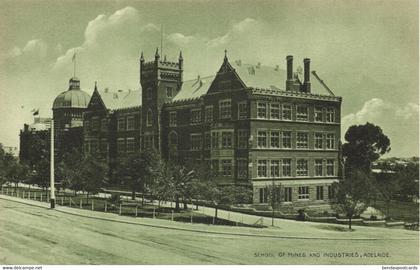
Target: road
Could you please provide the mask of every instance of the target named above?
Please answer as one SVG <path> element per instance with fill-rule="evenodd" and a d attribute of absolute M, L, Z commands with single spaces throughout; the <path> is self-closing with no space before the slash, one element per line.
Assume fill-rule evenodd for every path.
<path fill-rule="evenodd" d="M 76 214 L 82 214 L 86 217 L 76 215 L 6 200 L 0 198 L 0 264 L 418 264 L 418 233 L 401 230 L 362 228 L 355 232 L 343 232 L 328 229 L 328 225 L 288 221 L 278 227 L 262 229 L 216 226 L 197 224 L 184 224 L 175 222 L 149 219 L 122 217 L 114 214 L 93 212 L 87 210 L 71 209 Z M 100 220 L 95 217 L 111 217 L 115 219 L 139 221 L 149 225 L 145 226 Z M 311 236 L 325 237 L 326 239 L 310 239 L 261 237 L 265 235 L 290 236 Z M 180 228 L 185 228 L 191 231 L 187 231 L 152 227 L 161 224 L 165 225 L 172 224 Z M 363 238 L 368 236 L 379 238 L 375 240 L 351 240 L 351 238 Z M 217 232 L 231 232 L 237 235 L 218 234 Z M 239 234 L 259 234 L 262 236 L 250 236 L 238 235 Z M 355 258 L 355 252 L 362 255 Z M 315 257 L 309 257 L 312 252 Z M 62 207 L 65 211 L 70 208 Z M 320 257 L 315 256 L 319 253 Z"/>

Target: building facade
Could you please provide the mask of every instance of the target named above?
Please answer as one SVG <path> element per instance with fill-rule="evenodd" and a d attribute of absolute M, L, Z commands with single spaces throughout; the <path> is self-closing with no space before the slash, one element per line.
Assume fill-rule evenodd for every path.
<path fill-rule="evenodd" d="M 163 158 L 179 164 L 206 164 L 211 170 L 215 181 L 222 185 L 243 185 L 253 189 L 253 204 L 269 204 L 269 194 L 273 189 L 277 201 L 294 207 L 328 203 L 333 191 L 331 185 L 339 179 L 341 174 L 340 141 L 341 97 L 337 97 L 310 67 L 310 59 L 303 59 L 304 73 L 293 71 L 293 56 L 286 57 L 286 71 L 278 66 L 270 67 L 258 63 L 253 65 L 236 61 L 230 62 L 226 53 L 219 71 L 213 76 L 198 77 L 192 80 L 183 81 L 183 59 L 181 53 L 176 62 L 162 60 L 157 50 L 152 61 L 146 62 L 142 54 L 140 60 L 140 82 L 142 91 L 116 92 L 98 91 L 96 87 L 84 115 L 84 132 L 83 139 L 85 152 L 98 152 L 112 164 L 119 156 L 147 148 L 154 148 L 160 152 Z"/>

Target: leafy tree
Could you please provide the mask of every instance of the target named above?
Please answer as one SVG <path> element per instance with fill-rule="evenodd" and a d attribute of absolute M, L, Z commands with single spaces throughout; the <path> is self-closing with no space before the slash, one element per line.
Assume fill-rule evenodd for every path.
<path fill-rule="evenodd" d="M 98 194 L 107 183 L 108 178 L 107 171 L 107 167 L 105 163 L 101 160 L 90 155 L 86 155 L 82 160 L 81 165 L 79 169 L 82 186 L 83 191 L 87 192 L 87 200 L 89 200 L 89 194 Z"/>
<path fill-rule="evenodd" d="M 63 189 L 68 188 L 74 190 L 74 194 L 75 192 L 83 190 L 83 185 L 82 176 L 80 170 L 81 166 L 83 166 L 82 162 L 84 161 L 84 157 L 82 153 L 77 149 L 73 149 L 72 151 L 64 154 L 62 160 L 59 165 L 59 170 L 61 177 L 61 185 Z"/>
<path fill-rule="evenodd" d="M 387 163 L 383 163 L 378 167 L 383 171 L 379 173 L 375 173 L 375 179 L 376 187 L 384 202 L 386 206 L 386 214 L 388 217 L 392 200 L 399 191 L 400 189 L 398 178 L 396 176 L 396 172 L 392 171 L 392 167 Z"/>
<path fill-rule="evenodd" d="M 153 150 L 145 150 L 147 151 L 138 152 L 131 154 L 125 156 L 119 159 L 117 164 L 116 173 L 117 177 L 124 179 L 128 184 L 132 191 L 132 199 L 135 200 L 136 196 L 136 192 L 141 188 L 144 197 L 144 192 L 148 189 L 148 185 L 151 186 L 152 181 L 159 175 L 160 171 L 160 158 L 157 152 Z"/>
<path fill-rule="evenodd" d="M 349 220 L 349 229 L 351 229 L 352 222 L 352 218 L 361 214 L 367 207 L 371 199 L 374 192 L 374 181 L 370 175 L 361 170 L 354 169 L 346 174 L 346 177 L 338 182 L 333 184 L 333 188 L 335 192 L 335 195 L 332 200 L 332 208 L 336 210 L 339 213 L 344 213 Z"/>
<path fill-rule="evenodd" d="M 171 165 L 170 172 L 170 176 L 171 176 L 168 180 L 169 189 L 171 190 L 172 196 L 175 200 L 175 205 L 176 211 L 179 211 L 179 207 L 180 199 L 182 199 L 184 203 L 184 209 L 186 209 L 187 205 L 186 203 L 188 199 L 190 199 L 191 194 L 196 178 L 194 170 L 190 170 L 183 166 L 175 165 Z"/>
<path fill-rule="evenodd" d="M 381 128 L 370 123 L 367 123 L 363 125 L 356 125 L 349 127 L 345 135 L 345 139 L 347 142 L 343 144 L 342 148 L 343 156 L 345 160 L 346 167 L 346 171 L 354 169 L 360 169 L 368 173 L 370 172 L 372 162 L 378 159 L 382 155 L 390 151 L 390 140 L 383 132 Z"/>

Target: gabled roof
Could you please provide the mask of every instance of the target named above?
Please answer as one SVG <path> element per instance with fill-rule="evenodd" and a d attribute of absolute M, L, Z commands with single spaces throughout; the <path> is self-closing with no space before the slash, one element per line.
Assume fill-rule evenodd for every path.
<path fill-rule="evenodd" d="M 98 91 L 101 98 L 103 102 L 107 109 L 114 110 L 126 108 L 135 107 L 141 106 L 141 91 L 137 90 L 133 91 L 134 90 L 131 90 L 127 91 L 119 91 L 115 92 L 103 91 Z"/>
<path fill-rule="evenodd" d="M 173 101 L 176 101 L 192 99 L 198 98 L 207 93 L 208 90 L 215 77 L 216 76 L 208 76 L 204 77 L 199 77 L 195 79 L 186 81 L 183 82 L 181 89 L 178 93 L 173 99 Z"/>

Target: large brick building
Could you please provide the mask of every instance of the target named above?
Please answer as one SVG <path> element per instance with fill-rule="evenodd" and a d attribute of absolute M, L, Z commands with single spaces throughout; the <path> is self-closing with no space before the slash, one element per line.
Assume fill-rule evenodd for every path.
<path fill-rule="evenodd" d="M 293 57 L 288 55 L 286 71 L 277 67 L 268 67 L 260 64 L 252 65 L 238 61 L 230 62 L 226 55 L 218 72 L 214 75 L 183 81 L 183 59 L 181 53 L 177 62 L 162 60 L 157 50 L 154 59 L 147 63 L 142 54 L 140 60 L 140 82 L 143 94 L 135 92 L 100 93 L 96 88 L 84 117 L 84 140 L 86 152 L 98 148 L 110 158 L 116 158 L 119 153 L 138 151 L 148 147 L 156 148 L 164 158 L 179 163 L 197 164 L 203 162 L 208 163 L 218 183 L 251 186 L 254 192 L 253 203 L 258 204 L 267 204 L 269 189 L 274 186 L 280 200 L 295 206 L 326 203 L 331 193 L 331 184 L 339 179 L 341 166 L 339 154 L 341 98 L 335 96 L 315 72 L 310 72 L 310 60 L 305 58 L 303 75 L 293 72 Z M 111 96 L 120 101 L 117 106 L 103 97 Z M 129 99 L 132 104 L 121 101 Z"/>

